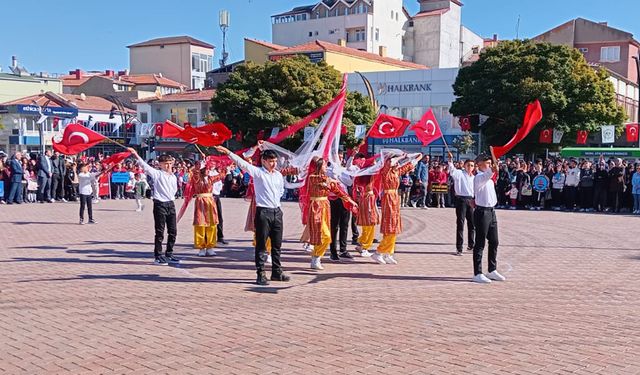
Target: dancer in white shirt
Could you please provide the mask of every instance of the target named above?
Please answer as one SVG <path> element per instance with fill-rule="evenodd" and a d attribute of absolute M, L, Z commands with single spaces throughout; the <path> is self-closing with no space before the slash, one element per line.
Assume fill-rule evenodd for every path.
<path fill-rule="evenodd" d="M 448 165 L 449 173 L 454 182 L 456 217 L 456 255 L 462 256 L 464 237 L 464 225 L 466 219 L 468 230 L 468 242 L 467 251 L 472 251 L 474 247 L 475 228 L 473 217 L 474 210 L 473 206 L 474 190 L 474 171 L 475 165 L 474 161 L 469 159 L 464 161 L 463 170 L 457 169 L 452 162 L 453 156 L 450 152 Z"/>
<path fill-rule="evenodd" d="M 504 281 L 505 277 L 498 273 L 497 268 L 498 230 L 498 225 L 494 207 L 497 203 L 497 199 L 494 182 L 492 177 L 498 173 L 498 163 L 490 157 L 486 155 L 480 155 L 477 160 L 479 172 L 474 179 L 474 189 L 475 203 L 474 220 L 476 229 L 475 244 L 473 251 L 474 274 L 473 281 L 480 283 L 490 283 L 491 280 L 498 281 Z M 482 272 L 482 259 L 485 241 L 488 241 L 488 267 L 489 273 L 485 276 Z"/>

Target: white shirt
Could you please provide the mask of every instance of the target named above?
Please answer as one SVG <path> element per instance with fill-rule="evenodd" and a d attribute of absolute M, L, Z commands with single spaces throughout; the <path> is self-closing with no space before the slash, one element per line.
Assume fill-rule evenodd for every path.
<path fill-rule="evenodd" d="M 577 168 L 569 168 L 566 174 L 565 181 L 565 185 L 568 186 L 576 187 L 579 185 L 580 179 L 580 169 L 576 167 Z"/>
<path fill-rule="evenodd" d="M 95 180 L 98 173 L 91 173 L 87 172 L 85 173 L 79 172 L 81 173 L 77 173 L 78 181 L 78 191 L 80 195 L 91 195 L 93 192 L 92 184 Z"/>
<path fill-rule="evenodd" d="M 177 177 L 172 173 L 168 173 L 164 171 L 156 169 L 148 165 L 143 159 L 138 156 L 138 161 L 147 175 L 151 177 L 153 181 L 153 191 L 152 198 L 161 202 L 169 202 L 174 200 L 177 192 Z"/>
<path fill-rule="evenodd" d="M 470 175 L 464 170 L 457 169 L 452 162 L 449 162 L 449 171 L 450 175 L 454 181 L 454 188 L 456 196 L 467 197 L 474 197 L 474 175 Z"/>
<path fill-rule="evenodd" d="M 274 169 L 272 172 L 267 171 L 263 166 L 259 168 L 247 162 L 237 155 L 233 153 L 229 153 L 229 157 L 236 162 L 237 165 L 251 175 L 253 179 L 255 194 L 256 206 L 266 208 L 277 208 L 281 207 L 280 199 L 284 193 L 284 182 L 283 175 L 278 171 Z"/>
<path fill-rule="evenodd" d="M 497 198 L 495 189 L 495 185 L 492 179 L 494 174 L 493 170 L 490 169 L 484 172 L 479 171 L 474 180 L 474 190 L 475 202 L 477 206 L 484 207 L 494 207 L 497 203 Z"/>
<path fill-rule="evenodd" d="M 213 185 L 212 191 L 213 195 L 220 195 L 223 187 L 223 183 L 221 179 L 220 181 L 215 182 Z M 213 177 L 219 175 L 219 173 L 218 171 L 214 169 L 209 172 L 209 176 Z"/>

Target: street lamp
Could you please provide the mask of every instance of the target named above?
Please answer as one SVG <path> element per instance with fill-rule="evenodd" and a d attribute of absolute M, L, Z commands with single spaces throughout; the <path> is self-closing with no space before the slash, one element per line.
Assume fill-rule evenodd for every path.
<path fill-rule="evenodd" d="M 635 60 L 637 73 L 636 82 L 637 83 L 639 92 L 640 92 L 640 51 L 639 51 L 637 56 L 633 56 L 631 57 Z M 636 122 L 640 124 L 640 96 L 638 102 L 637 113 Z M 640 144 L 639 142 L 639 146 L 640 148 Z M 633 97 L 632 100 L 633 102 Z"/>

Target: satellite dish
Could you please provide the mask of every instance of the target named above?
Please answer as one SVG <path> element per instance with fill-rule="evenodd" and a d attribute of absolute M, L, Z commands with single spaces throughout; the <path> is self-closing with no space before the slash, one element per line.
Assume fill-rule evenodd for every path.
<path fill-rule="evenodd" d="M 80 96 L 80 100 L 85 101 L 86 99 L 86 95 L 83 93 L 81 93 Z"/>

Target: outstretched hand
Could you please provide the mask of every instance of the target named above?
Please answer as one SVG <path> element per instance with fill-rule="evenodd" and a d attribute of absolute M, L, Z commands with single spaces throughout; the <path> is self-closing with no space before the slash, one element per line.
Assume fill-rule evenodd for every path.
<path fill-rule="evenodd" d="M 139 156 L 137 152 L 134 148 L 133 148 L 130 147 L 126 149 L 131 153 L 131 154 L 135 156 Z"/>
<path fill-rule="evenodd" d="M 220 153 L 226 155 L 230 154 L 230 150 L 229 150 L 223 146 L 215 146 L 215 149 Z"/>

